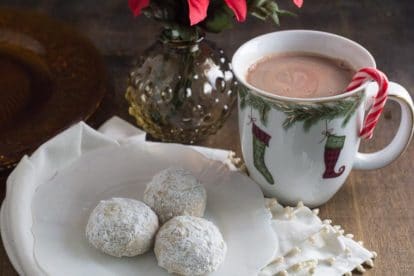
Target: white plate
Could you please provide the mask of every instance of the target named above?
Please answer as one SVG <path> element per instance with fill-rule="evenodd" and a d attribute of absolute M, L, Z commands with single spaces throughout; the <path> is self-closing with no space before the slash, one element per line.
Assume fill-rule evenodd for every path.
<path fill-rule="evenodd" d="M 270 225 L 271 216 L 269 211 L 265 208 L 262 194 L 257 185 L 241 173 L 229 171 L 223 163 L 209 160 L 187 146 L 171 144 L 147 143 L 131 140 L 121 144 L 92 130 L 84 124 L 80 124 L 61 134 L 41 147 L 31 158 L 23 160 L 8 182 L 7 199 L 8 203 L 4 207 L 9 216 L 2 216 L 2 224 L 7 224 L 6 238 L 8 242 L 9 254 L 14 256 L 23 273 L 30 275 L 44 274 L 51 275 L 168 275 L 166 271 L 158 267 L 152 253 L 132 258 L 115 258 L 100 253 L 88 245 L 83 233 L 89 213 L 100 200 L 116 196 L 141 199 L 145 185 L 156 172 L 173 165 L 181 166 L 193 172 L 205 185 L 208 196 L 206 217 L 214 222 L 220 229 L 228 245 L 228 251 L 225 261 L 213 275 L 254 275 L 271 260 L 277 247 L 276 237 Z"/>

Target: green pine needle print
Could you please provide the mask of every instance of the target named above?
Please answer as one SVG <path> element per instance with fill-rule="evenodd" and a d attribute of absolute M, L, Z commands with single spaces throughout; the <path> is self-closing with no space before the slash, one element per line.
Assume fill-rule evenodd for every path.
<path fill-rule="evenodd" d="M 287 108 L 285 106 L 281 106 L 276 103 L 275 108 L 285 113 L 288 116 L 283 124 L 283 128 L 287 129 L 297 122 L 303 122 L 304 131 L 308 131 L 313 125 L 317 123 L 321 120 L 330 120 L 334 119 L 338 117 L 344 117 L 343 126 L 345 126 L 354 112 L 357 106 L 355 102 L 347 100 L 348 101 L 339 101 L 333 104 L 320 103 L 313 105 L 293 105 Z"/>
<path fill-rule="evenodd" d="M 260 114 L 260 119 L 261 123 L 265 126 L 267 125 L 268 115 L 269 111 L 271 110 L 272 106 L 269 102 L 265 101 L 260 97 L 256 96 L 254 96 L 248 93 L 245 88 L 241 88 L 239 89 L 240 101 L 240 106 L 243 110 L 246 106 L 249 106 L 257 110 Z"/>
<path fill-rule="evenodd" d="M 321 120 L 334 120 L 332 119 L 343 117 L 342 127 L 345 127 L 356 110 L 362 102 L 363 96 L 358 94 L 355 95 L 346 100 L 340 100 L 327 103 L 320 103 L 300 104 L 281 102 L 273 100 L 266 100 L 261 97 L 248 92 L 246 89 L 240 89 L 240 106 L 243 110 L 246 106 L 250 106 L 259 112 L 260 116 L 260 120 L 265 127 L 267 123 L 269 111 L 273 108 L 283 112 L 287 117 L 283 123 L 283 128 L 288 129 L 298 122 L 303 122 L 303 127 L 305 131 L 309 131 L 310 128 Z"/>

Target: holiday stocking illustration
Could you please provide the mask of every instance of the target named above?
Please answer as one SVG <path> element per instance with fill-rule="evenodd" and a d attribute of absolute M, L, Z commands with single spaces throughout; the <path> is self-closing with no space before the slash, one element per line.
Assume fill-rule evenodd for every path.
<path fill-rule="evenodd" d="M 342 150 L 343 149 L 346 136 L 339 136 L 329 133 L 326 134 L 327 138 L 324 153 L 325 171 L 323 174 L 323 178 L 335 178 L 341 176 L 345 169 L 345 166 L 340 166 L 338 171 L 334 171 L 336 166 Z"/>
<path fill-rule="evenodd" d="M 269 141 L 271 138 L 271 136 L 261 129 L 252 121 L 253 144 L 253 153 L 254 165 L 256 168 L 263 176 L 269 184 L 274 184 L 274 180 L 265 163 L 265 153 L 266 149 L 269 145 Z"/>

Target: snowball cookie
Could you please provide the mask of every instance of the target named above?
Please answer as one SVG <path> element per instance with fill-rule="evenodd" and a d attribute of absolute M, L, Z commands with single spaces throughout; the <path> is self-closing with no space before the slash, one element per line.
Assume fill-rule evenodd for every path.
<path fill-rule="evenodd" d="M 124 198 L 112 198 L 112 199 L 101 201 L 95 208 L 90 215 L 86 228 L 86 236 L 90 244 L 105 253 L 117 257 L 127 256 L 130 257 L 145 253 L 152 247 L 155 235 L 159 227 L 158 217 L 147 205 L 140 201 Z"/>
<path fill-rule="evenodd" d="M 168 168 L 156 174 L 148 184 L 144 193 L 144 202 L 152 208 L 158 215 L 160 222 L 163 223 L 176 216 L 187 215 L 202 217 L 205 211 L 207 196 L 204 186 L 188 171 L 181 168 Z"/>
<path fill-rule="evenodd" d="M 174 273 L 182 275 L 202 275 L 209 272 L 215 271 L 224 260 L 226 255 L 227 247 L 219 230 L 213 223 L 205 219 L 191 216 L 179 216 L 171 219 L 161 227 L 156 237 L 155 246 L 154 250 L 159 265 L 165 269 L 170 273 Z"/>

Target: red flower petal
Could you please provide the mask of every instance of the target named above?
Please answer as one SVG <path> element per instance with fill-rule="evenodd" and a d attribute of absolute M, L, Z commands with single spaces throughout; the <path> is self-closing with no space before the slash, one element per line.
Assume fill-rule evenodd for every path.
<path fill-rule="evenodd" d="M 190 24 L 194 25 L 202 21 L 207 17 L 207 13 L 209 2 L 209 0 L 188 0 Z"/>
<path fill-rule="evenodd" d="M 134 15 L 134 16 L 138 16 L 141 12 L 141 10 L 149 5 L 150 0 L 128 0 L 128 3 L 130 8 Z"/>
<path fill-rule="evenodd" d="M 293 0 L 294 3 L 297 7 L 301 8 L 303 4 L 303 0 Z"/>
<path fill-rule="evenodd" d="M 227 5 L 234 13 L 238 21 L 243 21 L 246 19 L 247 11 L 247 7 L 246 0 L 225 0 L 225 1 Z"/>

